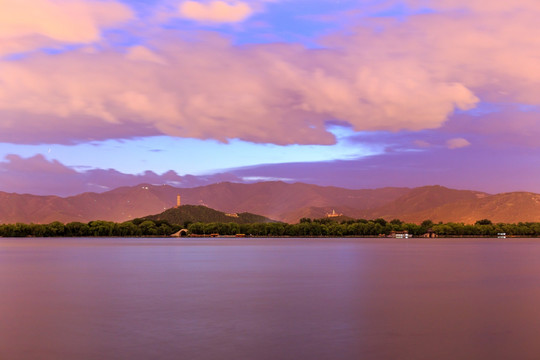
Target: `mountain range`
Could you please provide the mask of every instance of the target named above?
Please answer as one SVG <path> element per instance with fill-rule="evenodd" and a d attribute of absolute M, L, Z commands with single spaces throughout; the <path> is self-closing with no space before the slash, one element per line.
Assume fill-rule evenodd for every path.
<path fill-rule="evenodd" d="M 176 188 L 171 186 L 143 184 L 131 187 L 122 187 L 103 193 L 85 193 L 69 197 L 41 196 L 0 192 L 0 223 L 30 222 L 37 223 L 106 220 L 118 222 L 160 213 L 176 205 L 177 195 L 181 195 L 181 204 L 202 205 L 227 213 L 238 213 L 247 212 L 264 216 L 274 220 L 294 223 L 303 217 L 320 218 L 333 211 L 348 217 L 370 219 L 378 218 L 395 219 L 418 223 L 426 219 L 434 221 L 473 223 L 478 220 L 487 218 L 495 222 L 513 222 L 540 221 L 540 194 L 521 192 L 492 194 L 476 191 L 451 189 L 436 185 L 416 188 L 402 188 L 398 187 L 354 190 L 336 187 L 324 187 L 302 183 L 264 182 L 249 184 L 223 182 L 195 188 Z"/>

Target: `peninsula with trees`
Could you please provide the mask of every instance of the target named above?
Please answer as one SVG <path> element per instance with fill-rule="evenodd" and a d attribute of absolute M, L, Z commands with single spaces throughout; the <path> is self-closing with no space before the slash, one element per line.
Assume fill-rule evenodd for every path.
<path fill-rule="evenodd" d="M 501 234 L 510 237 L 540 237 L 540 222 L 495 223 L 485 218 L 472 224 L 456 223 L 435 223 L 430 220 L 426 220 L 419 224 L 409 223 L 396 219 L 390 221 L 380 218 L 371 220 L 340 217 L 328 217 L 316 219 L 302 218 L 298 223 L 292 224 L 276 221 L 257 215 L 248 213 L 238 214 L 227 214 L 202 206 L 185 205 L 180 207 L 168 209 L 162 213 L 119 223 L 109 221 L 97 220 L 86 223 L 78 222 L 62 223 L 57 221 L 46 224 L 30 224 L 20 223 L 0 225 L 0 237 L 130 237 L 147 236 L 164 237 L 177 233 L 186 236 L 232 236 L 267 237 L 390 237 L 396 234 L 406 234 L 411 237 L 497 237 Z"/>
<path fill-rule="evenodd" d="M 540 194 L 521 192 L 490 194 L 479 191 L 451 189 L 436 185 L 413 188 L 350 189 L 274 181 L 247 184 L 226 182 L 193 188 L 177 188 L 167 185 L 142 184 L 137 186 L 118 188 L 101 193 L 85 193 L 71 197 L 43 196 L 0 192 L 0 236 L 167 236 L 180 230 L 193 235 L 218 234 L 232 236 L 239 234 L 258 236 L 387 236 L 395 232 L 405 232 L 411 236 L 495 236 L 501 232 L 509 236 L 538 236 L 540 217 Z M 179 194 L 184 205 L 178 207 Z"/>

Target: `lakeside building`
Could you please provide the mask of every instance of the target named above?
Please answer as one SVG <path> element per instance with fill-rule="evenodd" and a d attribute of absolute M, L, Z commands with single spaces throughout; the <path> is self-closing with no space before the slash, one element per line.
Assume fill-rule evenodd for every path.
<path fill-rule="evenodd" d="M 409 234 L 407 230 L 403 231 L 392 231 L 388 237 L 393 238 L 409 238 L 413 236 Z"/>
<path fill-rule="evenodd" d="M 329 218 L 338 217 L 344 215 L 340 213 L 336 213 L 334 209 L 333 208 L 332 213 L 328 213 L 325 215 Z"/>
<path fill-rule="evenodd" d="M 431 229 L 430 229 L 423 235 L 422 236 L 422 237 L 427 238 L 435 238 L 439 236 Z"/>

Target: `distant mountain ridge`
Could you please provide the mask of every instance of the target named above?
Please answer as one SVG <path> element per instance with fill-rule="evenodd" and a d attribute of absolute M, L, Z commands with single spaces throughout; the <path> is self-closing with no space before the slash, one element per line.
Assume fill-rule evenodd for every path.
<path fill-rule="evenodd" d="M 0 192 L 0 223 L 29 222 L 37 223 L 103 220 L 118 222 L 160 213 L 175 206 L 177 195 L 181 195 L 182 204 L 201 205 L 227 213 L 240 213 L 247 212 L 264 216 L 275 220 L 293 223 L 304 217 L 317 218 L 323 217 L 334 210 L 348 217 L 369 219 L 382 218 L 389 220 L 396 219 L 419 223 L 426 219 L 434 221 L 473 223 L 477 220 L 487 218 L 495 222 L 540 221 L 540 194 L 521 192 L 516 192 L 493 195 L 477 191 L 451 189 L 438 185 L 413 188 L 387 188 L 354 190 L 336 187 L 325 187 L 301 183 L 267 182 L 248 184 L 224 182 L 195 188 L 177 188 L 166 185 L 159 186 L 146 184 L 130 187 L 122 187 L 103 193 L 85 193 L 71 197 L 41 196 Z"/>

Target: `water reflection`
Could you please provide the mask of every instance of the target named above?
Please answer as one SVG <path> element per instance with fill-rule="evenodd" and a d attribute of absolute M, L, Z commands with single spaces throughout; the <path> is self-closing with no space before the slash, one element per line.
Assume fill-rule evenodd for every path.
<path fill-rule="evenodd" d="M 173 240 L 169 239 L 0 239 L 0 359 L 392 359 L 540 359 L 540 345 L 535 338 L 540 330 L 540 242 L 520 240 L 434 240 L 290 239 Z"/>

